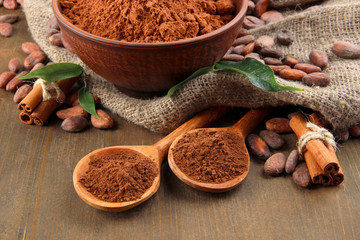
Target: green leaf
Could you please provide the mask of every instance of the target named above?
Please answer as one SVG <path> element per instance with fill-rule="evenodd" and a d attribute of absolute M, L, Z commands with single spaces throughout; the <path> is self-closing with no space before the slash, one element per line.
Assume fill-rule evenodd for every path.
<path fill-rule="evenodd" d="M 303 89 L 293 87 L 289 86 L 282 86 L 276 82 L 273 70 L 268 66 L 260 62 L 253 58 L 245 58 L 243 61 L 239 62 L 225 61 L 221 61 L 215 64 L 215 71 L 222 70 L 229 70 L 236 71 L 242 73 L 247 76 L 252 84 L 257 87 L 264 90 L 273 92 L 287 90 L 298 91 L 302 91 Z"/>
<path fill-rule="evenodd" d="M 177 84 L 170 89 L 169 90 L 167 94 L 167 96 L 168 98 L 172 96 L 175 91 L 179 89 L 182 85 L 186 83 L 192 79 L 193 79 L 199 76 L 207 73 L 211 71 L 214 71 L 214 66 L 207 66 L 209 67 L 204 67 L 199 69 L 193 73 L 191 75 L 181 82 Z"/>
<path fill-rule="evenodd" d="M 55 64 L 48 65 L 34 71 L 18 79 L 20 79 L 41 78 L 47 81 L 51 81 L 51 82 L 69 78 L 76 77 L 82 74 L 83 70 L 83 68 L 79 65 L 71 63 L 53 63 Z"/>
<path fill-rule="evenodd" d="M 273 70 L 268 66 L 260 62 L 253 58 L 245 58 L 242 62 L 225 61 L 221 61 L 216 63 L 212 66 L 202 68 L 196 71 L 183 81 L 172 87 L 168 92 L 167 97 L 171 97 L 175 91 L 179 89 L 182 85 L 186 83 L 192 79 L 211 71 L 229 70 L 242 73 L 247 76 L 250 82 L 255 86 L 259 88 L 264 90 L 273 92 L 286 90 L 299 91 L 303 91 L 303 89 L 293 87 L 289 86 L 282 86 L 276 82 Z"/>
<path fill-rule="evenodd" d="M 78 93 L 78 97 L 80 105 L 84 108 L 84 110 L 91 114 L 100 119 L 100 118 L 96 112 L 95 106 L 95 102 L 93 97 L 92 94 L 89 93 L 85 85 L 80 89 Z"/>

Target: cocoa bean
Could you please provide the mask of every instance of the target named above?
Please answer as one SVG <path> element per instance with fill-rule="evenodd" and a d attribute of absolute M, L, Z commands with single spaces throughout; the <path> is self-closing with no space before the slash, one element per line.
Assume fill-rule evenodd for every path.
<path fill-rule="evenodd" d="M 343 128 L 345 129 L 337 129 L 333 130 L 333 134 L 337 142 L 344 142 L 348 140 L 349 136 L 350 135 L 349 130 L 348 128 Z"/>
<path fill-rule="evenodd" d="M 312 50 L 309 55 L 310 62 L 317 66 L 321 68 L 325 68 L 328 64 L 328 56 L 325 52 L 318 50 Z"/>
<path fill-rule="evenodd" d="M 260 36 L 260 37 L 256 39 L 255 43 L 255 47 L 258 51 L 259 50 L 265 47 L 269 47 L 269 48 L 273 47 L 275 43 L 272 37 L 265 35 L 264 35 Z"/>
<path fill-rule="evenodd" d="M 29 84 L 25 84 L 23 85 L 17 89 L 14 95 L 13 100 L 16 103 L 18 103 L 22 101 L 28 94 L 32 89 L 32 88 Z"/>
<path fill-rule="evenodd" d="M 237 38 L 248 35 L 249 33 L 249 31 L 248 30 L 244 28 L 240 28 L 238 31 L 238 33 Z"/>
<path fill-rule="evenodd" d="M 35 70 L 39 69 L 45 66 L 43 63 L 38 63 L 34 65 L 34 67 L 29 71 L 31 72 Z"/>
<path fill-rule="evenodd" d="M 60 47 L 63 47 L 63 44 L 61 38 L 61 33 L 56 33 L 52 35 L 49 38 L 49 42 L 53 45 Z"/>
<path fill-rule="evenodd" d="M 46 56 L 44 52 L 40 51 L 35 51 L 33 52 L 32 52 L 25 58 L 24 62 L 24 66 L 25 68 L 30 70 L 32 68 L 38 63 L 42 63 L 46 60 Z"/>
<path fill-rule="evenodd" d="M 237 54 L 227 54 L 223 56 L 221 60 L 226 61 L 230 61 L 239 62 L 243 60 L 244 60 L 244 56 Z"/>
<path fill-rule="evenodd" d="M 259 134 L 260 136 L 266 143 L 270 148 L 277 150 L 282 148 L 285 142 L 284 140 L 280 135 L 273 131 L 269 130 L 261 130 Z"/>
<path fill-rule="evenodd" d="M 292 31 L 284 29 L 279 32 L 278 31 L 277 38 L 278 42 L 283 45 L 290 45 L 295 39 L 294 33 Z"/>
<path fill-rule="evenodd" d="M 17 2 L 14 0 L 4 0 L 3 3 L 3 7 L 10 10 L 15 10 L 18 6 Z"/>
<path fill-rule="evenodd" d="M 280 71 L 284 69 L 289 69 L 291 68 L 287 65 L 267 65 L 273 70 L 274 74 L 279 74 Z"/>
<path fill-rule="evenodd" d="M 283 59 L 283 64 L 287 65 L 291 67 L 294 67 L 296 64 L 301 63 L 303 62 L 300 59 L 292 57 L 287 56 L 287 57 Z"/>
<path fill-rule="evenodd" d="M 252 15 L 254 11 L 255 7 L 255 3 L 253 1 L 249 0 L 248 2 L 248 6 L 247 10 L 246 15 Z"/>
<path fill-rule="evenodd" d="M 286 156 L 282 153 L 276 153 L 271 156 L 271 157 L 267 159 L 264 165 L 264 170 L 265 174 L 272 176 L 275 176 L 280 174 L 284 172 L 285 165 L 286 161 Z"/>
<path fill-rule="evenodd" d="M 336 42 L 332 47 L 332 50 L 334 54 L 341 58 L 350 59 L 360 58 L 360 47 L 347 42 L 342 41 L 338 41 L 340 42 Z"/>
<path fill-rule="evenodd" d="M 300 157 L 298 150 L 292 150 L 289 155 L 286 161 L 285 166 L 285 172 L 288 174 L 292 174 L 294 171 L 296 167 L 299 160 L 299 155 Z"/>
<path fill-rule="evenodd" d="M 249 58 L 248 57 L 256 59 L 260 61 L 261 59 L 260 55 L 257 53 L 250 53 L 246 55 L 245 58 Z"/>
<path fill-rule="evenodd" d="M 301 187 L 307 187 L 311 185 L 311 179 L 307 166 L 305 162 L 301 163 L 295 168 L 295 169 L 292 175 L 292 177 L 295 183 L 296 184 Z"/>
<path fill-rule="evenodd" d="M 252 16 L 246 16 L 243 22 L 243 27 L 246 29 L 252 29 L 266 25 L 264 24 L 266 23 L 262 20 L 256 17 Z"/>
<path fill-rule="evenodd" d="M 9 23 L 11 24 L 17 22 L 19 18 L 19 16 L 15 14 L 4 14 L 6 15 L 1 15 L 0 18 L 0 23 Z"/>
<path fill-rule="evenodd" d="M 4 36 L 5 37 L 11 37 L 13 33 L 13 28 L 11 24 L 9 23 L 0 23 L 0 35 Z"/>
<path fill-rule="evenodd" d="M 74 53 L 73 49 L 72 48 L 64 37 L 63 33 L 62 35 L 61 33 L 61 38 L 63 45 L 69 52 Z"/>
<path fill-rule="evenodd" d="M 239 46 L 235 46 L 232 50 L 232 53 L 241 55 L 242 52 L 245 46 L 246 45 L 237 45 Z"/>
<path fill-rule="evenodd" d="M 74 116 L 64 120 L 61 125 L 61 128 L 66 131 L 69 132 L 79 132 L 85 129 L 88 125 L 88 120 L 85 118 L 78 116 Z"/>
<path fill-rule="evenodd" d="M 59 110 L 56 112 L 56 116 L 61 119 L 63 119 L 63 120 L 71 117 L 76 116 L 87 118 L 89 116 L 88 112 L 85 111 L 82 106 L 78 105 L 75 106 L 70 108 Z"/>
<path fill-rule="evenodd" d="M 355 125 L 349 129 L 349 132 L 352 137 L 359 137 L 360 135 L 360 123 Z"/>
<path fill-rule="evenodd" d="M 320 72 L 313 72 L 315 73 L 306 74 L 308 75 L 304 76 L 302 80 L 304 84 L 308 85 L 309 86 L 317 86 L 324 87 L 329 85 L 330 83 L 330 77 L 328 74 Z"/>
<path fill-rule="evenodd" d="M 28 71 L 23 71 L 19 73 L 6 84 L 6 91 L 16 91 L 18 87 L 20 87 L 24 82 L 21 80 L 19 78 L 26 75 L 27 73 L 28 75 Z"/>
<path fill-rule="evenodd" d="M 233 42 L 233 46 L 242 45 L 246 45 L 251 42 L 254 42 L 255 38 L 253 35 L 245 35 L 247 36 L 240 37 L 234 40 L 236 41 Z"/>
<path fill-rule="evenodd" d="M 265 64 L 270 65 L 281 65 L 282 63 L 282 61 L 280 59 L 268 57 L 266 57 L 263 59 L 265 62 Z"/>
<path fill-rule="evenodd" d="M 264 140 L 260 138 L 261 137 L 255 134 L 249 134 L 246 139 L 246 143 L 252 154 L 259 159 L 265 161 L 271 156 L 271 153 L 268 146 L 267 145 Z"/>
<path fill-rule="evenodd" d="M 269 17 L 274 14 L 279 13 L 281 12 L 274 10 L 269 10 L 271 11 L 267 11 L 262 14 L 260 18 L 262 20 L 266 22 Z"/>
<path fill-rule="evenodd" d="M 60 32 L 60 28 L 59 26 L 56 18 L 55 15 L 52 15 L 47 24 L 46 33 L 49 38 L 52 34 Z"/>
<path fill-rule="evenodd" d="M 248 44 L 244 47 L 244 48 L 242 52 L 243 57 L 244 56 L 248 55 L 248 54 L 253 52 L 255 48 L 255 44 L 256 43 L 252 42 Z"/>
<path fill-rule="evenodd" d="M 307 74 L 304 72 L 300 70 L 294 69 L 284 69 L 279 72 L 279 76 L 285 79 L 293 80 L 302 81 L 302 80 Z"/>
<path fill-rule="evenodd" d="M 9 70 L 12 72 L 18 72 L 20 70 L 21 66 L 20 60 L 17 58 L 13 58 L 9 61 L 8 66 Z"/>
<path fill-rule="evenodd" d="M 265 13 L 269 5 L 269 0 L 260 0 L 255 4 L 254 15 L 258 17 L 259 17 L 264 13 Z"/>
<path fill-rule="evenodd" d="M 107 129 L 112 128 L 114 123 L 112 118 L 104 111 L 100 109 L 96 110 L 96 112 L 99 115 L 100 119 L 92 115 L 91 117 L 91 121 L 92 125 L 96 128 L 103 129 Z"/>
<path fill-rule="evenodd" d="M 280 13 L 280 12 L 276 12 L 278 13 L 275 13 L 268 17 L 268 18 L 265 23 L 268 24 L 280 21 L 281 20 L 284 18 L 283 14 Z"/>
<path fill-rule="evenodd" d="M 310 73 L 317 72 L 321 72 L 321 68 L 315 65 L 306 63 L 299 63 L 294 66 L 294 69 L 296 69 L 300 70 L 309 74 Z"/>
<path fill-rule="evenodd" d="M 271 47 L 263 47 L 260 51 L 259 53 L 264 57 L 270 57 L 277 58 L 281 58 L 283 54 L 282 53 L 280 50 L 275 49 Z"/>
<path fill-rule="evenodd" d="M 13 72 L 3 72 L 0 76 L 0 88 L 5 88 L 8 82 L 16 76 L 17 75 Z"/>
<path fill-rule="evenodd" d="M 24 42 L 21 47 L 22 51 L 27 54 L 31 54 L 33 52 L 37 51 L 41 51 L 40 47 L 35 43 L 31 42 Z"/>
<path fill-rule="evenodd" d="M 269 130 L 273 131 L 277 133 L 292 133 L 292 129 L 291 129 L 289 124 L 289 120 L 290 119 L 277 117 L 278 118 L 272 118 L 266 121 L 265 125 L 267 130 Z"/>

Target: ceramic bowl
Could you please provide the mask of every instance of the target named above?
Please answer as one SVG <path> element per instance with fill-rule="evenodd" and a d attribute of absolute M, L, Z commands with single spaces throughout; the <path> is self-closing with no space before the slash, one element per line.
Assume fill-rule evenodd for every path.
<path fill-rule="evenodd" d="M 193 38 L 176 41 L 160 43 L 137 43 L 120 41 L 103 38 L 89 33 L 71 24 L 67 20 L 61 13 L 59 0 L 53 0 L 52 3 L 53 10 L 56 17 L 64 38 L 73 50 L 86 65 L 99 75 L 111 82 L 121 91 L 131 96 L 137 97 L 157 95 L 163 93 L 201 67 L 212 65 L 214 62 L 219 61 L 226 52 L 231 46 L 237 35 L 246 14 L 248 0 L 234 0 L 236 7 L 236 16 L 228 23 L 222 27 L 212 32 Z"/>

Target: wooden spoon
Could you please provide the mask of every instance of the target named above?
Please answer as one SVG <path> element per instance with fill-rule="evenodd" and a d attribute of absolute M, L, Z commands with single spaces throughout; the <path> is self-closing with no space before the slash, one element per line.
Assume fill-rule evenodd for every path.
<path fill-rule="evenodd" d="M 96 208 L 107 211 L 118 212 L 132 208 L 143 202 L 152 196 L 158 190 L 160 183 L 160 170 L 161 164 L 167 153 L 170 146 L 174 139 L 183 133 L 196 128 L 207 126 L 214 122 L 227 112 L 229 108 L 223 107 L 216 108 L 211 108 L 199 114 L 186 122 L 172 132 L 164 138 L 152 145 L 148 146 L 143 145 L 137 146 L 115 146 L 98 149 L 88 154 L 79 161 L 74 170 L 73 175 L 73 183 L 76 191 L 80 198 L 88 204 Z M 155 162 L 158 168 L 158 174 L 155 178 L 151 187 L 138 199 L 126 202 L 108 202 L 98 199 L 89 192 L 86 189 L 79 181 L 85 174 L 88 169 L 91 158 L 101 155 L 109 155 L 117 150 L 135 152 L 146 157 Z"/>
<path fill-rule="evenodd" d="M 242 141 L 239 142 L 239 147 L 242 153 L 246 155 L 245 158 L 247 158 L 247 167 L 244 173 L 231 180 L 221 183 L 206 183 L 198 181 L 192 179 L 181 171 L 179 167 L 175 163 L 173 151 L 176 146 L 177 142 L 185 135 L 183 134 L 176 138 L 170 147 L 168 155 L 168 162 L 171 169 L 178 178 L 187 184 L 192 187 L 203 191 L 214 192 L 223 192 L 228 191 L 232 189 L 241 183 L 246 177 L 249 171 L 250 163 L 250 157 L 245 144 L 245 138 L 252 130 L 256 128 L 261 121 L 271 112 L 272 108 L 265 108 L 261 109 L 251 110 L 240 119 L 237 123 L 230 127 L 218 128 L 207 128 L 207 130 L 212 131 L 230 131 L 240 136 Z M 203 131 L 200 129 L 196 129 L 188 132 L 189 133 L 197 131 Z"/>

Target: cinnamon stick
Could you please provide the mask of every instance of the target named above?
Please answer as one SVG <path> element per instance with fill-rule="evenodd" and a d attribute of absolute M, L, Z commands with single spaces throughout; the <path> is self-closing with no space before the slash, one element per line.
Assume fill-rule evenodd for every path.
<path fill-rule="evenodd" d="M 335 173 L 339 171 L 339 166 L 338 162 L 330 152 L 321 140 L 317 139 L 314 139 L 309 141 L 306 145 L 306 150 L 310 152 L 315 158 L 316 156 L 316 161 L 322 170 L 327 174 Z M 307 122 L 305 117 L 301 115 L 295 115 L 290 121 L 290 126 L 293 130 L 299 139 L 306 133 L 311 132 L 311 130 L 306 127 L 306 122 Z"/>
<path fill-rule="evenodd" d="M 30 113 L 26 112 L 20 112 L 19 117 L 21 121 L 22 122 L 26 124 L 31 125 L 33 122 L 33 118 L 32 118 Z"/>
<path fill-rule="evenodd" d="M 336 173 L 331 173 L 332 180 L 332 184 L 330 184 L 335 186 L 341 184 L 344 180 L 344 175 L 340 165 L 339 166 L 339 171 Z M 337 159 L 335 151 L 333 147 L 331 146 L 328 147 L 331 154 Z"/>
<path fill-rule="evenodd" d="M 26 113 L 31 113 L 40 103 L 42 100 L 42 88 L 39 84 L 35 86 L 30 92 L 18 105 L 18 110 L 28 112 Z"/>
<path fill-rule="evenodd" d="M 46 101 L 42 101 L 35 109 L 31 114 L 31 118 L 32 117 L 35 124 L 40 126 L 44 125 L 44 124 L 49 117 L 60 104 L 57 100 L 53 99 Z M 58 81 L 59 88 L 66 94 L 68 93 L 78 78 L 79 77 L 74 77 L 76 78 L 71 78 Z"/>
<path fill-rule="evenodd" d="M 307 165 L 312 182 L 316 184 L 320 184 L 324 181 L 323 176 L 324 176 L 324 172 L 317 163 L 316 161 L 310 152 L 306 151 L 304 154 L 304 158 Z"/>
<path fill-rule="evenodd" d="M 332 146 L 328 146 L 329 152 L 333 155 L 334 159 L 335 160 L 336 160 L 339 165 L 339 171 L 336 173 L 331 173 L 331 180 L 332 180 L 330 184 L 333 185 L 338 185 L 342 183 L 344 179 L 344 175 L 340 165 L 334 149 Z M 313 113 L 309 116 L 309 120 L 320 127 L 325 127 L 318 114 L 314 113 Z"/>

